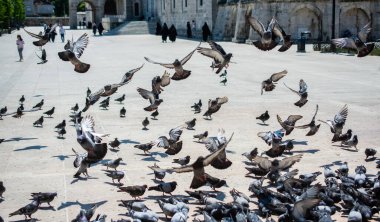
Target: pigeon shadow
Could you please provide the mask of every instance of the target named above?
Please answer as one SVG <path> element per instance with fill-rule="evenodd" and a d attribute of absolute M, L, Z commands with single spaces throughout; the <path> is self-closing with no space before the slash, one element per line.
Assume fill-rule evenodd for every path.
<path fill-rule="evenodd" d="M 56 211 L 56 209 L 52 206 L 48 206 L 44 207 L 40 207 L 37 209 L 42 210 L 51 210 Z"/>
<path fill-rule="evenodd" d="M 286 140 L 286 142 L 290 141 L 295 145 L 308 145 L 308 141 L 298 141 L 290 140 Z"/>
<path fill-rule="evenodd" d="M 66 139 L 65 138 L 65 137 L 58 136 L 55 138 L 62 140 Z"/>
<path fill-rule="evenodd" d="M 110 148 L 108 149 L 112 152 L 115 152 L 116 153 L 120 151 L 120 149 Z"/>
<path fill-rule="evenodd" d="M 195 131 L 195 129 L 193 128 L 185 128 L 188 130 Z"/>
<path fill-rule="evenodd" d="M 41 221 L 38 219 L 33 218 L 31 219 L 27 219 L 21 220 L 9 221 L 12 222 L 26 222 L 24 221 L 30 222 Z"/>
<path fill-rule="evenodd" d="M 321 150 L 317 149 L 310 149 L 306 150 L 302 150 L 296 151 L 292 151 L 292 153 L 309 153 L 313 154 L 318 152 Z"/>
<path fill-rule="evenodd" d="M 152 161 L 157 162 L 161 162 L 154 157 L 152 156 L 148 156 L 150 157 L 146 157 L 140 160 L 151 162 Z"/>
<path fill-rule="evenodd" d="M 351 152 L 359 152 L 359 150 L 350 149 L 349 147 L 341 147 L 342 150 L 345 150 Z"/>
<path fill-rule="evenodd" d="M 159 120 L 156 118 L 149 118 L 152 120 Z"/>
<path fill-rule="evenodd" d="M 99 179 L 96 177 L 92 177 L 88 176 L 90 177 L 79 177 L 72 180 L 70 184 L 72 184 L 76 183 L 80 181 L 86 181 L 90 179 Z"/>
<path fill-rule="evenodd" d="M 125 144 L 140 144 L 140 142 L 127 139 L 122 139 L 124 140 L 120 140 L 120 143 Z"/>
<path fill-rule="evenodd" d="M 73 201 L 66 202 L 62 203 L 61 204 L 57 209 L 58 210 L 64 209 L 71 206 L 77 205 L 81 207 L 81 209 L 89 209 L 95 205 L 99 206 L 98 207 L 106 203 L 107 202 L 109 202 L 106 200 L 104 201 L 102 201 L 94 203 L 82 203 L 78 201 L 73 202 Z"/>
<path fill-rule="evenodd" d="M 52 116 L 44 116 L 44 118 L 49 118 L 50 119 L 55 117 Z"/>
<path fill-rule="evenodd" d="M 43 128 L 43 126 L 41 125 L 33 125 L 33 127 L 38 128 Z"/>
<path fill-rule="evenodd" d="M 39 139 L 37 138 L 29 138 L 19 137 L 15 137 L 13 138 L 7 139 L 2 142 L 6 142 L 19 141 L 26 140 L 30 140 Z"/>
<path fill-rule="evenodd" d="M 269 124 L 263 123 L 255 123 L 262 126 L 269 126 Z"/>
<path fill-rule="evenodd" d="M 242 161 L 243 163 L 249 166 L 255 166 L 258 165 L 250 161 Z"/>
<path fill-rule="evenodd" d="M 107 182 L 103 182 L 106 184 L 111 185 L 117 187 L 119 187 L 125 185 L 123 183 L 119 183 Z"/>
<path fill-rule="evenodd" d="M 148 131 L 150 129 L 146 128 L 142 128 L 143 131 Z"/>
<path fill-rule="evenodd" d="M 227 150 L 226 149 L 226 153 L 228 153 L 235 154 L 236 152 L 235 151 Z"/>
<path fill-rule="evenodd" d="M 372 157 L 372 158 L 365 159 L 366 162 L 371 162 L 376 160 L 376 157 Z"/>
<path fill-rule="evenodd" d="M 202 118 L 205 120 L 211 121 L 213 119 L 206 118 Z"/>
<path fill-rule="evenodd" d="M 53 158 L 57 158 L 62 161 L 66 160 L 65 159 L 70 157 L 71 156 L 76 156 L 74 155 L 55 155 L 57 156 L 52 156 Z"/>
<path fill-rule="evenodd" d="M 32 97 L 41 97 L 45 95 L 41 95 L 37 94 L 39 95 L 35 95 Z"/>
<path fill-rule="evenodd" d="M 21 151 L 34 150 L 38 150 L 48 147 L 46 146 L 36 145 L 34 146 L 30 146 L 22 148 L 17 149 L 13 150 L 16 152 Z"/>
<path fill-rule="evenodd" d="M 160 152 L 150 152 L 151 155 L 154 156 L 158 155 L 159 156 L 162 158 L 165 158 L 169 156 L 168 154 Z"/>

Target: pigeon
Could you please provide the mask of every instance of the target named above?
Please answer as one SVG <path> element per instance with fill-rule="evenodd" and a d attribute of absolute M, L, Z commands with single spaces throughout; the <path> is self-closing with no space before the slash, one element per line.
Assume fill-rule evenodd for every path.
<path fill-rule="evenodd" d="M 44 114 L 45 114 L 50 117 L 54 114 L 55 108 L 56 107 L 52 107 L 51 109 L 43 113 Z"/>
<path fill-rule="evenodd" d="M 162 169 L 158 167 L 156 163 L 155 162 L 153 166 L 149 166 L 149 168 L 153 170 L 155 177 L 155 179 L 158 179 L 162 181 L 164 178 L 166 174 L 165 170 L 162 170 Z"/>
<path fill-rule="evenodd" d="M 101 106 L 103 104 L 108 104 L 109 106 L 110 99 L 109 95 L 108 97 L 100 102 Z"/>
<path fill-rule="evenodd" d="M 279 123 L 285 131 L 285 135 L 289 135 L 293 130 L 295 126 L 295 123 L 303 117 L 300 115 L 292 115 L 288 116 L 288 117 L 284 122 L 277 114 L 277 119 Z"/>
<path fill-rule="evenodd" d="M 200 113 L 201 111 L 202 103 L 201 99 L 197 102 L 199 103 L 194 103 L 194 105 L 190 107 L 193 108 L 194 112 L 194 114 Z"/>
<path fill-rule="evenodd" d="M 151 63 L 160 65 L 166 68 L 173 69 L 175 69 L 175 72 L 171 78 L 173 80 L 179 81 L 187 78 L 190 76 L 191 72 L 190 70 L 185 70 L 183 67 L 190 59 L 200 44 L 199 44 L 196 49 L 195 49 L 192 51 L 180 61 L 177 59 L 172 63 L 162 63 L 156 62 L 146 57 L 144 57 L 146 61 L 150 62 Z"/>
<path fill-rule="evenodd" d="M 232 53 L 227 54 L 223 48 L 218 44 L 212 41 L 208 41 L 210 48 L 208 48 L 198 47 L 197 50 L 199 53 L 203 55 L 213 59 L 214 60 L 212 68 L 217 68 L 216 74 L 219 74 L 222 70 L 223 68 L 228 67 L 230 60 L 232 57 Z"/>
<path fill-rule="evenodd" d="M 367 161 L 368 157 L 372 156 L 374 158 L 377 152 L 376 149 L 372 148 L 366 148 L 365 151 L 366 158 L 365 158 Z"/>
<path fill-rule="evenodd" d="M 79 169 L 76 172 L 73 177 L 76 178 L 80 178 L 81 173 L 87 177 L 89 177 L 88 171 L 87 170 L 90 166 L 91 163 L 87 157 L 88 156 L 78 154 L 73 148 L 72 150 L 76 156 L 75 160 L 74 161 L 74 167 Z"/>
<path fill-rule="evenodd" d="M 118 193 L 119 192 L 126 192 L 132 196 L 134 199 L 139 198 L 140 200 L 140 196 L 142 196 L 145 192 L 147 188 L 147 185 L 137 185 L 133 186 L 119 187 Z"/>
<path fill-rule="evenodd" d="M 38 55 L 37 52 L 35 52 L 37 57 L 41 60 L 41 61 L 36 64 L 44 64 L 48 61 L 47 58 L 46 50 L 41 48 L 40 47 L 41 51 L 41 56 Z"/>
<path fill-rule="evenodd" d="M 93 207 L 87 210 L 83 209 L 81 209 L 79 214 L 77 215 L 76 219 L 75 219 L 70 222 L 87 222 L 91 221 L 92 216 L 93 217 L 98 206 L 95 204 Z"/>
<path fill-rule="evenodd" d="M 149 125 L 149 121 L 147 116 L 142 122 L 143 128 L 143 130 L 148 130 L 147 126 Z"/>
<path fill-rule="evenodd" d="M 269 120 L 270 116 L 268 112 L 269 111 L 264 111 L 266 112 L 255 118 L 261 120 L 264 125 L 266 121 Z"/>
<path fill-rule="evenodd" d="M 14 115 L 12 115 L 12 117 L 17 118 L 21 118 L 22 114 L 23 116 L 24 114 L 22 110 L 18 108 Z"/>
<path fill-rule="evenodd" d="M 348 115 L 348 108 L 346 104 L 345 104 L 338 114 L 335 115 L 333 120 L 328 120 L 326 121 L 318 120 L 329 125 L 330 127 L 331 132 L 335 135 L 334 136 L 332 140 L 334 141 L 334 139 L 338 137 L 342 132 L 344 126 Z"/>
<path fill-rule="evenodd" d="M 57 132 L 58 134 L 58 137 L 63 138 L 64 134 L 66 134 L 66 132 L 65 127 L 60 128 Z"/>
<path fill-rule="evenodd" d="M 74 113 L 78 111 L 79 109 L 78 103 L 76 103 L 75 106 L 71 107 L 71 109 Z"/>
<path fill-rule="evenodd" d="M 151 119 L 156 120 L 158 119 L 156 118 L 159 114 L 158 109 L 157 109 L 150 115 L 154 118 Z"/>
<path fill-rule="evenodd" d="M 244 156 L 250 161 L 252 161 L 258 154 L 258 149 L 256 148 L 255 147 L 252 151 L 243 153 L 242 156 Z"/>
<path fill-rule="evenodd" d="M 276 73 L 272 74 L 270 78 L 266 80 L 263 81 L 261 85 L 261 96 L 263 93 L 263 91 L 272 91 L 274 90 L 276 86 L 275 84 L 282 78 L 288 74 L 287 70 L 283 70 L 283 71 Z"/>
<path fill-rule="evenodd" d="M 134 220 L 132 221 L 139 222 L 145 221 L 148 222 L 155 222 L 159 221 L 159 216 L 154 212 L 149 210 L 142 212 L 138 212 L 131 210 L 129 210 L 129 216 Z"/>
<path fill-rule="evenodd" d="M 206 181 L 206 185 L 209 185 L 215 192 L 216 190 L 217 189 L 223 187 L 221 186 L 226 186 L 227 184 L 225 180 L 222 180 L 215 177 L 210 176 L 209 174 L 205 173 Z"/>
<path fill-rule="evenodd" d="M 102 215 L 98 214 L 96 218 L 93 222 L 106 222 L 106 219 L 107 215 Z"/>
<path fill-rule="evenodd" d="M 209 137 L 206 139 L 204 141 L 206 149 L 211 152 L 215 152 L 217 150 L 227 142 L 227 140 L 225 136 L 225 130 L 223 129 L 218 129 L 218 133 L 216 137 Z"/>
<path fill-rule="evenodd" d="M 152 147 L 156 144 L 153 142 L 149 142 L 151 143 L 139 144 L 134 146 L 134 147 L 144 151 L 144 154 L 148 154 L 147 153 L 149 154 L 149 150 L 153 148 Z"/>
<path fill-rule="evenodd" d="M 196 189 L 207 184 L 207 181 L 204 168 L 205 167 L 211 164 L 212 161 L 217 158 L 220 154 L 224 152 L 229 142 L 231 141 L 233 134 L 232 134 L 229 140 L 218 150 L 212 153 L 205 157 L 200 156 L 197 159 L 193 164 L 180 167 L 176 168 L 167 169 L 164 171 L 171 173 L 171 172 L 182 173 L 189 172 L 193 172 L 193 178 L 191 183 L 190 188 L 195 189 Z"/>
<path fill-rule="evenodd" d="M 198 143 L 200 141 L 202 141 L 208 137 L 208 131 L 203 132 L 205 133 L 198 134 L 193 136 L 194 139 L 198 139 Z"/>
<path fill-rule="evenodd" d="M 220 77 L 227 77 L 227 70 L 223 70 L 225 71 L 218 76 Z"/>
<path fill-rule="evenodd" d="M 37 34 L 39 35 L 30 32 L 24 29 L 24 31 L 30 35 L 31 36 L 38 39 L 38 41 L 34 41 L 33 44 L 36 46 L 40 47 L 44 46 L 48 41 L 49 43 L 50 35 L 55 30 L 58 25 L 59 24 L 55 24 L 51 27 L 50 32 L 45 32 L 44 35 L 40 34 Z"/>
<path fill-rule="evenodd" d="M 310 123 L 305 125 L 299 126 L 294 126 L 295 128 L 302 129 L 310 128 L 309 132 L 305 135 L 307 136 L 311 136 L 315 135 L 318 131 L 320 127 L 321 124 L 316 125 L 315 122 L 315 118 L 318 112 L 319 107 L 320 106 L 316 105 L 316 110 L 314 115 Z"/>
<path fill-rule="evenodd" d="M 139 88 L 137 88 L 137 90 L 142 97 L 149 100 L 150 104 L 149 106 L 144 108 L 145 111 L 152 111 L 157 110 L 158 106 L 164 101 L 161 99 L 160 100 L 158 94 L 154 94 L 154 93 L 145 89 Z"/>
<path fill-rule="evenodd" d="M 356 204 L 350 211 L 348 217 L 348 222 L 361 222 L 363 218 L 361 213 L 358 209 L 359 205 Z"/>
<path fill-rule="evenodd" d="M 124 172 L 122 171 L 108 171 L 107 170 L 106 175 L 111 178 L 113 183 L 115 183 L 114 180 L 117 180 L 119 184 L 121 184 L 122 185 L 120 181 L 124 178 Z"/>
<path fill-rule="evenodd" d="M 112 84 L 108 84 L 103 87 L 97 91 L 93 93 L 92 93 L 86 97 L 86 101 L 85 106 L 82 110 L 84 113 L 88 110 L 90 106 L 95 104 L 100 98 L 101 97 L 106 97 L 110 96 L 115 93 L 118 89 L 120 87 L 129 83 L 132 79 L 135 73 L 139 71 L 144 65 L 144 64 L 139 67 L 128 71 L 128 72 L 124 74 L 120 82 L 118 83 Z"/>
<path fill-rule="evenodd" d="M 163 182 L 156 186 L 151 186 L 147 189 L 149 190 L 153 190 L 158 191 L 163 193 L 163 197 L 165 194 L 166 193 L 172 195 L 171 193 L 175 190 L 177 186 L 177 182 L 173 181 L 174 182 Z"/>
<path fill-rule="evenodd" d="M 352 35 L 354 36 L 344 38 L 332 39 L 332 43 L 338 47 L 341 48 L 351 49 L 356 50 L 358 54 L 357 57 L 362 57 L 366 56 L 371 53 L 374 48 L 374 43 L 367 43 L 367 40 L 368 36 L 372 29 L 371 28 L 371 23 L 368 23 L 363 27 L 357 35 Z"/>
<path fill-rule="evenodd" d="M 120 103 L 121 104 L 125 99 L 125 94 L 122 95 L 122 96 L 114 100 Z"/>
<path fill-rule="evenodd" d="M 299 96 L 300 96 L 300 99 L 293 105 L 300 107 L 300 108 L 305 105 L 308 101 L 307 99 L 308 97 L 308 93 L 307 91 L 308 87 L 304 80 L 302 78 L 299 82 L 299 89 L 298 91 L 293 89 L 289 87 L 284 83 L 285 86 L 290 90 Z"/>
<path fill-rule="evenodd" d="M 105 109 L 103 110 L 108 110 L 109 105 L 109 101 L 107 99 L 104 103 L 100 103 L 99 107 Z"/>
<path fill-rule="evenodd" d="M 86 93 L 86 97 L 89 97 L 91 95 L 91 91 L 89 87 L 88 86 Z"/>
<path fill-rule="evenodd" d="M 125 117 L 126 113 L 126 111 L 125 107 L 122 107 L 121 111 L 120 109 L 120 116 L 121 118 Z"/>
<path fill-rule="evenodd" d="M 265 157 L 257 156 L 251 160 L 253 161 L 251 162 L 257 163 L 258 168 L 270 174 L 275 174 L 280 172 L 278 171 L 283 171 L 288 169 L 294 165 L 295 163 L 300 161 L 302 157 L 302 153 L 298 155 L 292 156 L 291 157 L 287 157 L 281 160 L 276 159 L 272 160 L 272 161 Z"/>
<path fill-rule="evenodd" d="M 195 125 L 196 125 L 196 118 L 194 118 L 190 121 L 185 122 L 185 123 L 187 127 L 187 129 L 192 130 L 193 130 Z"/>
<path fill-rule="evenodd" d="M 32 219 L 31 216 L 33 214 L 37 211 L 40 205 L 40 202 L 38 198 L 37 199 L 32 201 L 33 202 L 21 208 L 14 212 L 9 214 L 9 218 L 10 217 L 17 215 L 24 215 L 25 217 L 25 219 L 26 221 L 28 216 L 31 220 Z"/>
<path fill-rule="evenodd" d="M 341 146 L 343 146 L 347 148 L 349 148 L 353 146 L 354 146 L 357 151 L 359 149 L 357 148 L 358 140 L 357 135 L 354 135 L 352 138 L 347 141 L 342 141 Z"/>
<path fill-rule="evenodd" d="M 182 166 L 187 165 L 190 161 L 190 156 L 188 156 L 181 158 L 177 159 L 173 159 L 173 163 L 177 163 L 181 165 Z"/>
<path fill-rule="evenodd" d="M 85 73 L 89 70 L 90 66 L 90 64 L 82 63 L 79 59 L 83 53 L 88 44 L 89 40 L 87 33 L 82 34 L 74 43 L 74 40 L 68 40 L 67 45 L 66 43 L 64 47 L 65 51 L 58 52 L 58 55 L 61 60 L 66 61 L 70 61 L 74 66 L 74 71 L 75 71 L 79 73 Z"/>
<path fill-rule="evenodd" d="M 166 218 L 167 220 L 169 215 L 169 217 L 173 217 L 175 213 L 177 213 L 179 210 L 177 206 L 173 204 L 169 203 L 167 203 L 159 199 L 157 201 L 160 207 Z"/>
<path fill-rule="evenodd" d="M 350 138 L 351 140 L 352 134 L 352 130 L 350 129 L 348 129 L 346 133 L 342 134 L 339 134 L 341 135 L 335 137 L 335 136 L 333 137 L 332 142 L 337 142 L 339 141 L 344 142 L 349 140 Z"/>
<path fill-rule="evenodd" d="M 161 77 L 159 76 L 155 76 L 152 80 L 152 92 L 155 94 L 160 94 L 162 90 L 163 91 L 165 90 L 161 87 L 165 87 L 169 85 L 170 83 L 170 72 L 169 74 L 166 70 L 163 75 Z"/>
<path fill-rule="evenodd" d="M 225 78 L 219 82 L 225 86 L 227 82 L 227 78 Z"/>
<path fill-rule="evenodd" d="M 6 114 L 7 110 L 7 106 L 6 106 L 0 109 L 0 120 L 1 120 L 3 115 Z"/>
<path fill-rule="evenodd" d="M 211 119 L 211 115 L 215 113 L 220 109 L 222 105 L 228 102 L 228 98 L 226 97 L 218 97 L 214 100 L 212 100 L 210 99 L 208 103 L 208 109 L 204 114 L 203 116 L 208 117 L 210 119 Z"/>
<path fill-rule="evenodd" d="M 5 185 L 4 187 L 3 181 L 0 181 L 0 196 L 3 200 L 3 197 L 4 199 L 3 194 L 6 190 Z"/>
<path fill-rule="evenodd" d="M 103 165 L 107 167 L 107 171 L 108 169 L 109 168 L 113 168 L 116 172 L 118 165 L 119 167 L 121 160 L 122 162 L 122 158 L 118 158 L 114 160 L 110 160 L 108 161 Z"/>
<path fill-rule="evenodd" d="M 36 108 L 41 109 L 44 104 L 44 99 L 43 99 L 32 108 Z"/>
<path fill-rule="evenodd" d="M 32 193 L 31 195 L 34 201 L 35 200 L 39 200 L 40 202 L 40 204 L 45 203 L 47 203 L 51 207 L 50 202 L 52 202 L 57 195 L 57 193 L 56 192 L 50 193 L 46 192 L 48 193 L 38 192 L 40 193 Z"/>
<path fill-rule="evenodd" d="M 43 126 L 44 118 L 42 115 L 40 118 L 33 123 L 33 126 L 38 126 L 42 127 Z"/>
<path fill-rule="evenodd" d="M 113 148 L 119 148 L 120 143 L 121 144 L 119 140 L 118 140 L 116 137 L 113 141 L 109 142 L 109 145 Z"/>
<path fill-rule="evenodd" d="M 183 125 L 180 126 L 179 126 L 170 130 L 169 133 L 169 138 L 168 138 L 165 136 L 160 136 L 155 142 L 158 147 L 161 147 L 170 150 L 175 149 L 177 145 L 180 145 L 182 149 L 182 141 L 179 140 L 182 134 L 183 130 L 182 131 Z"/>
<path fill-rule="evenodd" d="M 25 98 L 23 94 L 19 100 L 19 103 L 22 104 L 25 102 Z"/>
<path fill-rule="evenodd" d="M 336 175 L 334 171 L 328 166 L 324 166 L 324 177 L 327 178 L 332 177 L 336 177 Z"/>

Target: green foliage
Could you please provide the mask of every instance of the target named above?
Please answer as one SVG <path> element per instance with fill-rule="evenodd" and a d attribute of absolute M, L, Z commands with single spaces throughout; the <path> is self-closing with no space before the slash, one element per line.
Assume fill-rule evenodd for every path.
<path fill-rule="evenodd" d="M 82 12 L 86 11 L 86 6 L 84 1 L 83 1 L 79 3 L 77 9 L 77 11 L 81 11 Z"/>
<path fill-rule="evenodd" d="M 380 48 L 375 48 L 371 53 L 370 55 L 376 56 L 380 56 Z"/>
<path fill-rule="evenodd" d="M 60 17 L 68 15 L 69 8 L 69 4 L 68 0 L 55 0 L 51 2 L 55 7 L 55 16 Z"/>
<path fill-rule="evenodd" d="M 23 1 L 24 0 L 0 0 L 0 23 L 2 26 L 2 28 L 6 28 L 12 25 L 16 22 L 22 22 L 25 18 L 25 7 Z"/>

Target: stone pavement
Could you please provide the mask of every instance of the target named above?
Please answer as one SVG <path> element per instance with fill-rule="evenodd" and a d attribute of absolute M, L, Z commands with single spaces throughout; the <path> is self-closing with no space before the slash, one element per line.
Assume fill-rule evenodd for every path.
<path fill-rule="evenodd" d="M 379 146 L 380 122 L 380 63 L 378 57 L 359 58 L 342 54 L 322 54 L 314 52 L 308 47 L 305 54 L 296 53 L 296 47 L 292 47 L 287 53 L 280 53 L 276 51 L 262 52 L 250 45 L 221 42 L 225 50 L 234 54 L 233 62 L 228 69 L 228 81 L 226 86 L 219 84 L 220 78 L 210 70 L 211 60 L 197 53 L 184 67 L 193 71 L 191 76 L 183 81 L 172 81 L 161 95 L 164 101 L 160 106 L 158 120 L 151 120 L 147 131 L 142 130 L 141 121 L 150 114 L 142 109 L 149 103 L 136 92 L 137 87 L 150 89 L 152 77 L 162 75 L 165 69 L 160 66 L 148 63 L 144 60 L 144 56 L 160 61 L 169 62 L 177 58 L 181 59 L 197 46 L 198 42 L 178 39 L 176 43 L 161 43 L 161 38 L 153 35 L 141 35 L 90 37 L 90 43 L 80 60 L 91 64 L 90 70 L 84 74 L 75 73 L 71 64 L 60 60 L 56 53 L 64 48 L 58 37 L 56 43 L 47 43 L 46 49 L 49 61 L 43 65 L 37 65 L 36 48 L 31 44 L 33 39 L 22 30 L 1 37 L 0 50 L 1 79 L 0 84 L 0 106 L 8 106 L 8 110 L 15 111 L 19 105 L 17 100 L 24 94 L 26 98 L 25 106 L 26 110 L 45 98 L 44 111 L 56 106 L 56 112 L 51 119 L 46 117 L 43 128 L 35 128 L 31 124 L 42 115 L 42 111 L 25 114 L 20 120 L 7 116 L 0 123 L 0 137 L 11 141 L 0 143 L 0 177 L 7 189 L 4 195 L 5 199 L 0 205 L 0 215 L 7 221 L 19 221 L 23 216 L 8 218 L 8 214 L 29 203 L 30 192 L 57 192 L 58 196 L 52 203 L 56 211 L 44 207 L 32 216 L 42 221 L 64 222 L 73 220 L 81 206 L 87 207 L 92 203 L 107 201 L 98 208 L 97 213 L 107 214 L 109 219 L 125 218 L 126 209 L 118 206 L 117 199 L 132 199 L 128 194 L 116 192 L 118 188 L 110 184 L 111 180 L 103 174 L 105 167 L 99 164 L 89 169 L 90 178 L 86 180 L 73 179 L 74 172 L 72 148 L 85 152 L 77 143 L 75 129 L 71 126 L 66 127 L 65 139 L 58 139 L 53 127 L 64 119 L 69 120 L 70 107 L 78 103 L 83 108 L 87 86 L 94 92 L 106 84 L 119 82 L 124 73 L 145 63 L 144 68 L 136 74 L 131 82 L 112 96 L 109 111 L 101 110 L 98 103 L 85 113 L 95 117 L 97 132 L 110 134 L 109 141 L 116 137 L 123 142 L 119 152 L 108 152 L 106 160 L 122 157 L 125 164 L 118 169 L 126 171 L 126 178 L 122 181 L 126 185 L 155 185 L 149 167 L 156 162 L 161 167 L 171 167 L 172 159 L 190 155 L 193 161 L 200 155 L 209 154 L 203 145 L 193 142 L 192 135 L 208 130 L 210 136 L 215 136 L 219 128 L 225 128 L 227 137 L 234 131 L 234 137 L 228 147 L 228 157 L 234 162 L 231 167 L 222 171 L 207 166 L 206 171 L 216 177 L 226 179 L 229 186 L 220 190 L 226 192 L 226 200 L 231 199 L 227 192 L 233 187 L 249 195 L 248 187 L 251 179 L 244 177 L 245 172 L 242 153 L 258 147 L 261 153 L 269 147 L 255 135 L 261 131 L 276 130 L 280 128 L 275 117 L 278 113 L 283 119 L 292 114 L 300 114 L 304 116 L 300 123 L 307 124 L 314 113 L 315 105 L 319 103 L 318 119 L 332 119 L 344 104 L 348 104 L 349 114 L 345 129 L 351 128 L 359 138 L 359 152 L 351 152 L 330 144 L 332 135 L 327 125 L 322 125 L 320 131 L 313 137 L 305 137 L 307 130 L 296 130 L 284 139 L 296 139 L 295 153 L 304 153 L 303 159 L 294 166 L 302 173 L 320 170 L 322 165 L 338 161 L 348 161 L 352 171 L 358 165 L 365 164 L 368 174 L 377 174 L 375 162 L 364 162 L 364 148 Z M 195 117 L 198 121 L 194 131 L 183 130 L 183 150 L 174 157 L 164 155 L 162 149 L 153 148 L 153 157 L 143 156 L 141 151 L 132 147 L 137 143 L 146 143 L 168 134 L 169 130 Z M 228 95 L 229 101 L 213 117 L 212 121 L 204 120 L 201 114 L 192 114 L 190 106 L 202 98 L 204 113 L 209 99 Z M 309 87 L 309 101 L 302 109 L 292 105 L 299 98 L 283 86 L 283 82 L 296 89 L 300 78 L 304 79 Z M 279 83 L 274 91 L 260 95 L 261 81 L 286 68 L 289 73 Z M 184 189 L 189 189 L 192 173 L 166 175 L 165 182 L 177 180 L 179 185 L 173 194 L 184 194 Z M 16 34 L 21 34 L 25 39 L 24 62 L 17 62 Z M 158 211 L 158 206 L 152 198 L 161 196 L 159 192 L 147 191 L 144 196 L 151 208 Z M 268 109 L 270 114 L 269 126 L 260 126 L 254 118 Z M 67 31 L 67 37 L 77 39 L 84 31 Z M 127 97 L 123 105 L 112 100 L 125 93 Z M 119 110 L 124 106 L 127 110 L 126 118 L 119 118 Z M 41 28 L 28 28 L 36 34 Z"/>

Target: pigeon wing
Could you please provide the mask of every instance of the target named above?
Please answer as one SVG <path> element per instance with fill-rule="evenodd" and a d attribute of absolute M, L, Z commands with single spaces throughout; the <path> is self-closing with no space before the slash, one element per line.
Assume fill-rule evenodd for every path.
<path fill-rule="evenodd" d="M 84 33 L 83 35 L 78 38 L 76 42 L 73 43 L 73 51 L 78 59 L 82 55 L 84 51 L 84 50 L 87 46 L 89 42 L 89 38 L 87 34 L 88 33 Z"/>
<path fill-rule="evenodd" d="M 372 30 L 371 27 L 371 22 L 367 24 L 360 30 L 360 32 L 358 34 L 359 39 L 363 42 L 367 42 L 368 35 L 371 31 Z"/>
<path fill-rule="evenodd" d="M 272 74 L 270 78 L 270 80 L 274 81 L 272 82 L 276 82 L 278 81 L 285 76 L 286 76 L 287 72 L 288 74 L 287 70 L 283 70 L 283 71 L 276 73 Z"/>
<path fill-rule="evenodd" d="M 228 97 L 220 97 L 222 98 L 219 97 L 215 100 L 217 100 L 217 104 L 220 105 L 221 105 L 228 102 Z"/>
<path fill-rule="evenodd" d="M 219 51 L 207 48 L 204 48 L 200 47 L 196 50 L 203 55 L 213 59 L 221 64 L 224 59 L 223 56 Z"/>
<path fill-rule="evenodd" d="M 164 87 L 168 86 L 170 83 L 170 73 L 169 73 L 165 71 L 161 78 L 161 86 Z"/>
<path fill-rule="evenodd" d="M 351 38 L 339 38 L 337 39 L 332 39 L 332 43 L 338 47 L 341 48 L 353 49 L 356 50 L 357 48 L 357 47 L 353 39 Z"/>
<path fill-rule="evenodd" d="M 153 93 L 152 92 L 142 88 L 137 88 L 137 90 L 141 96 L 145 99 L 148 99 L 152 105 L 153 103 L 154 105 L 155 99 L 155 97 Z"/>
<path fill-rule="evenodd" d="M 74 66 L 75 67 L 74 70 L 75 71 L 79 73 L 84 73 L 88 71 L 90 67 L 90 65 L 82 62 L 77 58 L 73 52 L 67 51 L 68 53 L 68 58 L 69 60 Z"/>
<path fill-rule="evenodd" d="M 295 204 L 292 213 L 293 218 L 294 218 L 298 221 L 306 220 L 305 219 L 308 210 L 318 205 L 320 201 L 320 199 L 304 199 L 306 200 L 299 201 L 296 203 Z"/>
<path fill-rule="evenodd" d="M 183 127 L 181 124 L 181 126 L 171 129 L 169 132 L 170 139 L 174 141 L 178 141 L 183 131 L 182 129 Z"/>
<path fill-rule="evenodd" d="M 281 170 L 285 170 L 289 168 L 295 163 L 300 161 L 302 157 L 302 154 L 298 154 L 298 155 L 293 156 L 282 159 L 279 163 L 278 168 Z"/>
<path fill-rule="evenodd" d="M 290 115 L 287 119 L 287 121 L 294 124 L 294 123 L 302 118 L 304 118 L 300 115 Z"/>
<path fill-rule="evenodd" d="M 299 92 L 289 87 L 284 83 L 283 83 L 287 88 L 298 95 L 299 95 Z"/>
<path fill-rule="evenodd" d="M 24 31 L 30 35 L 31 36 L 38 39 L 42 39 L 43 36 L 32 33 L 24 29 Z"/>
<path fill-rule="evenodd" d="M 180 61 L 181 63 L 181 65 L 185 65 L 185 64 L 192 56 L 197 49 L 197 47 L 198 49 L 201 43 L 199 43 L 199 45 L 192 51 Z"/>
<path fill-rule="evenodd" d="M 225 150 L 228 144 L 231 140 L 234 134 L 233 132 L 232 134 L 227 142 L 224 144 L 223 145 L 220 149 L 208 155 L 204 158 L 203 165 L 206 166 L 208 165 L 223 152 L 225 152 Z"/>
<path fill-rule="evenodd" d="M 144 65 L 143 63 L 140 67 L 130 70 L 126 73 L 123 76 L 121 80 L 120 84 L 124 84 L 122 85 L 129 83 L 131 80 L 134 74 L 141 69 Z"/>
<path fill-rule="evenodd" d="M 264 170 L 269 171 L 271 167 L 272 163 L 271 162 L 268 158 L 259 156 L 256 156 L 256 157 L 252 159 L 252 161 L 257 163 L 259 167 L 260 168 Z"/>
<path fill-rule="evenodd" d="M 210 40 L 211 41 L 208 41 L 209 46 L 210 44 L 211 49 L 218 51 L 223 55 L 226 55 L 227 54 L 223 48 L 222 47 L 222 46 Z"/>
<path fill-rule="evenodd" d="M 336 124 L 343 123 L 346 121 L 348 114 L 348 107 L 346 103 L 343 108 L 339 111 L 339 113 L 335 115 L 334 120 L 334 121 Z"/>
<path fill-rule="evenodd" d="M 250 26 L 261 36 L 262 36 L 265 31 L 265 27 L 264 26 L 257 18 L 248 16 L 246 18 Z"/>
<path fill-rule="evenodd" d="M 156 62 L 146 57 L 144 57 L 145 60 L 151 63 L 160 65 L 170 69 L 173 69 L 174 67 L 174 65 L 170 63 L 169 64 L 165 63 L 162 63 Z"/>

